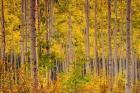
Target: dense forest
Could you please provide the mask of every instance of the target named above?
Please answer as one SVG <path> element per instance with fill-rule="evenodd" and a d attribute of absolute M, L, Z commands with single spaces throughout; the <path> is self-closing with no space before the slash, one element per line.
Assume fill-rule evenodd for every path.
<path fill-rule="evenodd" d="M 0 93 L 140 93 L 140 23 L 140 0 L 0 0 L 0 70 Z"/>

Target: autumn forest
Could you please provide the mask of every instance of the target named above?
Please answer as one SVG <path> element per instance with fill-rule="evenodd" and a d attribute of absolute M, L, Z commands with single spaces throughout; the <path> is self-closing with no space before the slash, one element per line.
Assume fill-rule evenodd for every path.
<path fill-rule="evenodd" d="M 0 93 L 140 93 L 140 24 L 140 0 L 0 0 Z"/>

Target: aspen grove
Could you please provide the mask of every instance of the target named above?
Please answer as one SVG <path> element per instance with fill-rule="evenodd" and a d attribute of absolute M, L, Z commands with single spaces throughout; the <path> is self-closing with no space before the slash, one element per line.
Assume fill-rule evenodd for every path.
<path fill-rule="evenodd" d="M 140 93 L 140 24 L 140 0 L 0 0 L 0 70 L 0 93 Z"/>

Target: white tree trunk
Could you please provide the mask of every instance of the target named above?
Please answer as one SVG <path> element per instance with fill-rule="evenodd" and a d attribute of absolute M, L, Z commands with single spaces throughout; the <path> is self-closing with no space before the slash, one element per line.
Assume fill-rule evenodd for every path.
<path fill-rule="evenodd" d="M 127 66 L 126 71 L 126 88 L 125 93 L 132 93 L 132 75 L 131 77 L 132 73 L 131 75 L 132 71 L 131 73 L 132 69 L 132 65 L 131 54 L 131 49 L 130 34 L 130 21 L 131 23 L 130 19 L 131 5 L 131 0 L 127 0 L 126 4 L 127 2 L 126 7 L 126 60 L 127 64 L 126 68 Z"/>
<path fill-rule="evenodd" d="M 86 55 L 86 59 L 88 63 L 84 63 L 83 65 L 83 69 L 84 73 L 83 72 L 84 76 L 87 72 L 87 67 L 89 62 L 90 52 L 89 39 L 89 1 L 87 0 L 85 0 L 85 13 L 86 23 L 85 36 L 85 49 Z"/>
<path fill-rule="evenodd" d="M 31 27 L 30 32 L 31 45 L 30 49 L 31 47 L 31 59 L 32 67 L 33 75 L 32 73 L 33 77 L 32 75 L 33 79 L 33 93 L 38 93 L 38 65 L 37 50 L 37 45 L 36 34 L 35 19 L 35 0 L 30 0 L 30 25 L 31 25 L 30 29 Z"/>
<path fill-rule="evenodd" d="M 114 1 L 115 11 L 115 20 L 113 21 L 115 21 L 114 34 L 114 73 L 116 77 L 118 72 L 117 59 L 117 0 Z"/>
<path fill-rule="evenodd" d="M 110 83 L 110 91 L 112 91 L 112 86 L 113 82 L 112 77 L 113 79 L 113 68 L 112 55 L 112 44 L 111 40 L 112 42 L 111 35 L 111 0 L 108 0 L 108 44 L 109 58 L 109 70 L 110 80 L 111 78 Z"/>
<path fill-rule="evenodd" d="M 94 15 L 95 13 L 94 18 L 95 22 L 94 26 L 95 28 L 94 31 L 95 29 L 94 36 L 94 40 L 95 46 L 94 44 L 95 48 L 94 46 L 95 59 L 95 66 L 96 64 L 95 68 L 96 66 L 95 70 L 98 75 L 99 75 L 99 70 L 100 68 L 99 67 L 98 54 L 97 41 L 97 0 L 95 0 L 95 5 L 94 9 L 95 7 L 94 12 L 95 12 Z"/>

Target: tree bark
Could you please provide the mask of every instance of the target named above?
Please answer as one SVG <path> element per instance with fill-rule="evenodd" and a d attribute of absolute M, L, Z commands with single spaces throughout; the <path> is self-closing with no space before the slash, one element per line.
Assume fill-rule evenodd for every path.
<path fill-rule="evenodd" d="M 73 48 L 72 41 L 72 20 L 71 15 L 69 12 L 68 19 L 68 29 L 69 27 L 67 34 L 67 52 L 66 50 L 67 54 L 68 68 L 68 70 L 71 70 L 72 69 L 73 55 L 73 50 L 72 46 Z"/>
<path fill-rule="evenodd" d="M 1 28 L 2 33 L 1 31 L 2 39 L 1 52 L 1 60 L 4 61 L 5 61 L 5 49 L 6 45 L 5 36 L 5 23 L 4 10 L 4 6 L 3 2 L 4 4 L 3 0 L 2 0 L 1 5 L 1 14 L 2 22 L 1 20 L 2 30 Z"/>
<path fill-rule="evenodd" d="M 131 58 L 131 48 L 130 33 L 130 24 L 131 20 L 130 20 L 131 6 L 131 0 L 127 0 L 126 3 L 127 3 L 126 6 L 126 59 L 127 63 L 126 74 L 126 88 L 125 93 L 132 93 L 132 84 L 131 86 L 132 82 L 132 75 L 131 77 L 132 73 L 131 75 L 132 71 L 131 73 L 132 69 L 132 65 L 131 67 L 132 63 Z"/>
<path fill-rule="evenodd" d="M 94 27 L 95 25 L 95 29 L 93 30 L 95 30 L 94 35 L 95 41 L 94 39 L 95 45 L 94 51 L 95 55 L 95 63 L 96 67 L 95 65 L 96 68 L 95 69 L 97 74 L 99 75 L 99 65 L 98 58 L 98 54 L 97 41 L 97 0 L 95 0 L 95 7 L 94 11 L 95 9 L 94 13 L 95 11 L 94 15 L 95 13 L 94 17 L 95 21 Z"/>
<path fill-rule="evenodd" d="M 46 44 L 47 42 L 46 51 L 47 56 L 50 52 L 50 48 L 49 43 L 50 38 L 49 25 L 49 14 L 48 14 L 50 10 L 49 9 L 49 5 L 48 7 L 49 3 L 49 0 L 45 0 L 45 9 L 46 23 Z"/>
<path fill-rule="evenodd" d="M 85 38 L 85 49 L 86 55 L 86 59 L 89 63 L 90 52 L 89 41 L 89 1 L 87 0 L 85 0 L 85 11 L 86 25 Z M 84 63 L 83 67 L 84 71 L 84 75 L 85 75 L 87 71 L 86 70 L 86 64 Z"/>
<path fill-rule="evenodd" d="M 86 41 L 85 39 L 86 43 L 86 56 L 88 59 L 90 54 L 89 45 L 89 1 L 87 0 L 85 0 L 85 7 L 86 21 Z"/>
<path fill-rule="evenodd" d="M 114 2 L 115 10 L 114 8 L 115 12 L 115 17 L 114 24 L 115 22 L 114 33 L 114 75 L 117 76 L 118 70 L 117 63 L 118 65 L 117 58 L 117 0 L 115 0 Z"/>
<path fill-rule="evenodd" d="M 112 82 L 113 74 L 113 68 L 112 55 L 112 45 L 111 47 L 112 43 L 111 40 L 112 42 L 111 35 L 111 0 L 108 0 L 108 44 L 109 58 L 109 70 L 110 80 L 111 78 L 110 83 L 110 91 L 112 91 L 112 83 L 113 81 Z"/>
<path fill-rule="evenodd" d="M 68 58 L 70 64 L 73 60 L 72 46 L 72 20 L 71 15 L 69 15 L 69 19 L 68 26 L 69 24 L 68 37 Z"/>
<path fill-rule="evenodd" d="M 37 15 L 36 13 L 37 17 L 37 21 L 38 25 L 37 23 L 38 33 L 40 30 L 40 1 L 38 0 L 36 0 L 36 7 Z"/>
<path fill-rule="evenodd" d="M 25 9 L 24 11 L 25 5 L 25 0 L 21 0 L 21 19 L 22 21 L 21 26 L 20 37 L 21 35 L 20 42 L 20 47 L 21 51 L 20 49 L 21 55 L 20 53 L 21 59 L 21 64 L 23 64 L 25 60 L 24 59 L 24 38 L 25 24 Z"/>
<path fill-rule="evenodd" d="M 37 45 L 36 34 L 35 19 L 35 1 L 37 0 L 30 0 L 30 25 L 31 25 L 30 29 L 30 33 L 31 47 L 31 57 L 32 67 L 33 75 L 32 73 L 33 77 L 33 93 L 38 93 L 38 66 L 37 51 Z"/>
<path fill-rule="evenodd" d="M 36 12 L 37 26 L 37 30 L 39 34 L 40 30 L 40 21 L 41 23 L 40 18 L 40 10 L 41 12 L 40 7 L 40 0 L 36 0 Z M 42 54 L 42 47 L 40 43 L 41 43 L 41 39 L 43 38 L 39 38 L 38 41 L 39 42 L 40 42 L 38 45 L 38 52 L 39 58 Z"/>
<path fill-rule="evenodd" d="M 101 34 L 101 38 L 102 42 L 101 41 L 102 54 L 102 59 L 103 71 L 104 72 L 106 73 L 106 68 L 105 70 L 106 66 L 105 58 L 105 54 L 104 41 L 105 43 L 104 37 L 102 25 L 103 25 L 103 19 L 100 20 L 102 20 L 101 23 L 101 32 L 102 30 Z M 104 75 L 105 75 L 105 74 L 104 73 Z"/>
<path fill-rule="evenodd" d="M 25 38 L 24 43 L 24 47 L 25 45 L 24 50 L 24 55 L 25 53 L 24 57 L 26 63 L 27 61 L 28 63 L 29 59 L 28 51 L 29 53 L 28 44 L 29 33 L 28 26 L 29 23 L 28 22 L 29 17 L 28 6 L 28 0 L 25 0 L 25 5 L 24 9 L 25 13 L 24 16 L 25 24 L 24 22 L 25 26 L 25 31 L 24 35 L 25 33 L 24 40 Z"/>
<path fill-rule="evenodd" d="M 5 22 L 4 9 L 4 1 L 2 0 L 1 3 L 1 21 L 2 19 L 1 24 L 2 26 L 1 29 L 2 27 L 1 32 L 2 39 L 1 42 L 1 60 L 4 66 L 3 66 L 1 70 L 3 71 L 0 71 L 0 72 L 4 74 L 3 78 L 1 74 L 0 75 L 0 80 L 3 80 L 4 81 L 5 71 L 6 67 L 6 63 L 5 56 L 6 58 L 5 49 L 6 45 L 5 36 Z M 2 87 L 2 83 L 5 84 L 3 83 L 5 82 L 0 81 L 3 82 L 0 84 L 0 90 Z"/>

